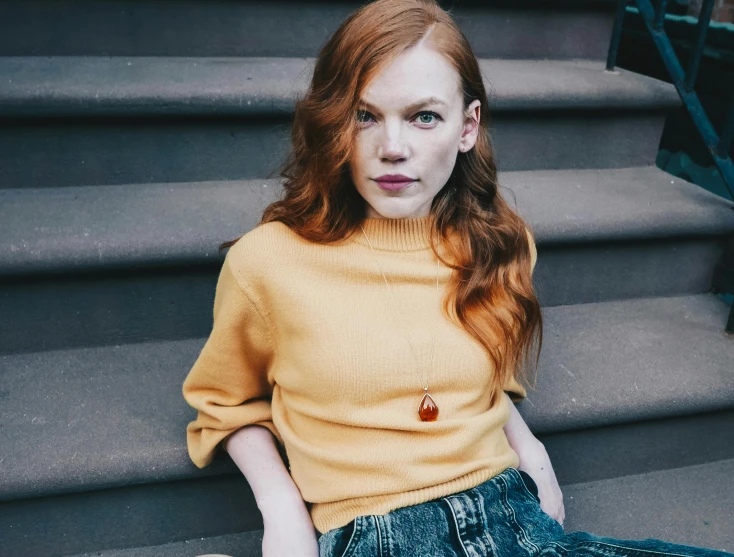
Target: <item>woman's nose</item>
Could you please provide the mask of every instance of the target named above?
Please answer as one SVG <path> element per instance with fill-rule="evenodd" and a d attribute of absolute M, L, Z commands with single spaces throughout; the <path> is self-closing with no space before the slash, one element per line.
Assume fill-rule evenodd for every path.
<path fill-rule="evenodd" d="M 378 151 L 378 155 L 380 159 L 395 160 L 407 158 L 408 152 L 408 147 L 404 139 L 403 131 L 399 125 L 394 125 L 390 126 L 385 126 L 379 140 Z"/>

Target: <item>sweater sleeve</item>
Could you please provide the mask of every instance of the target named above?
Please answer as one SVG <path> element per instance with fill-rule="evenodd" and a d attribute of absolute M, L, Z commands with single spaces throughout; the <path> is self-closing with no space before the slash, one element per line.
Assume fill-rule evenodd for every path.
<path fill-rule="evenodd" d="M 275 356 L 274 339 L 262 310 L 238 280 L 229 257 L 230 249 L 220 272 L 216 286 L 213 313 L 213 329 L 183 384 L 183 396 L 187 403 L 198 411 L 197 418 L 187 425 L 187 442 L 190 458 L 198 468 L 203 468 L 209 465 L 219 449 L 225 450 L 223 442 L 228 435 L 246 425 L 257 424 L 268 428 L 282 445 L 282 439 L 272 420 L 271 404 L 272 386 L 269 382 L 267 371 Z"/>
<path fill-rule="evenodd" d="M 524 386 L 519 383 L 514 376 L 507 381 L 503 387 L 503 390 L 507 392 L 513 402 L 517 402 L 526 398 L 527 396 L 527 392 Z M 528 237 L 531 259 L 531 276 L 534 271 L 537 260 L 537 249 L 532 235 L 528 228 L 525 228 Z"/>

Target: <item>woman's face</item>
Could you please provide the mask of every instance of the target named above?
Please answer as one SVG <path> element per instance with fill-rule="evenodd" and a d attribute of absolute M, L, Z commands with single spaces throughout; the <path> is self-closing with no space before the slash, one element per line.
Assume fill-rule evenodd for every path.
<path fill-rule="evenodd" d="M 368 84 L 361 97 L 362 103 L 356 115 L 358 122 L 354 157 L 350 163 L 351 178 L 357 190 L 366 202 L 366 217 L 396 218 L 425 216 L 429 214 L 432 200 L 447 182 L 453 170 L 458 153 L 470 150 L 476 142 L 480 111 L 480 100 L 474 100 L 465 112 L 459 74 L 444 57 L 426 46 L 419 45 L 404 52 Z"/>

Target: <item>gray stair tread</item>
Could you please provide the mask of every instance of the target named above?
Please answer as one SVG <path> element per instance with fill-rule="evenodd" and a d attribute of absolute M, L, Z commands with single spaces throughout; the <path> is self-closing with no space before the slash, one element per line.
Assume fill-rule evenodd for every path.
<path fill-rule="evenodd" d="M 188 460 L 184 427 L 196 414 L 182 399 L 181 386 L 206 338 L 0 356 L 0 421 L 4 437 L 0 449 L 0 501 L 132 484 L 174 480 L 237 471 L 229 459 L 220 458 L 201 472 Z M 519 408 L 536 434 L 734 408 L 734 343 L 722 332 L 730 306 L 714 294 L 629 300 L 544 308 L 545 330 L 538 387 Z"/>
<path fill-rule="evenodd" d="M 230 557 L 253 557 L 261 555 L 263 530 L 258 530 L 249 532 L 195 539 L 153 546 L 123 549 L 113 549 L 81 554 L 72 557 L 197 557 L 203 555 L 212 555 Z"/>
<path fill-rule="evenodd" d="M 566 513 L 565 531 L 586 531 L 602 536 L 624 539 L 656 538 L 673 543 L 703 547 L 734 553 L 734 488 L 731 481 L 734 476 L 734 459 L 705 464 L 567 486 L 563 488 Z"/>
<path fill-rule="evenodd" d="M 518 406 L 534 433 L 548 433 L 734 408 L 734 337 L 725 333 L 724 328 L 730 308 L 721 298 L 711 293 L 687 296 L 644 298 L 543 308 L 544 336 L 536 389 L 528 391 L 527 399 Z"/>
<path fill-rule="evenodd" d="M 0 277 L 34 273 L 108 269 L 117 267 L 171 265 L 213 262 L 222 258 L 216 247 L 225 240 L 236 238 L 256 225 L 266 205 L 277 198 L 281 190 L 280 180 L 245 180 L 181 183 L 170 183 L 28 189 L 0 189 Z M 503 189 L 503 194 L 532 225 L 539 244 L 636 240 L 674 236 L 724 235 L 734 232 L 734 203 L 652 166 L 617 169 L 542 170 L 500 173 L 500 183 L 514 192 L 514 196 Z"/>
<path fill-rule="evenodd" d="M 253 57 L 124 57 L 66 56 L 51 57 L 9 56 L 0 58 L 0 75 L 4 76 L 0 95 L 0 117 L 78 116 L 183 115 L 261 115 L 286 116 L 292 113 L 295 99 L 307 89 L 315 58 Z M 490 106 L 496 111 L 570 109 L 664 109 L 680 106 L 680 101 L 672 85 L 649 77 L 620 69 L 606 73 L 604 60 L 511 60 L 499 59 L 480 59 L 490 95 Z"/>
<path fill-rule="evenodd" d="M 153 0 L 129 3 L 119 0 L 84 4 L 76 0 L 43 0 L 44 10 L 34 10 L 36 3 L 14 2 L 14 9 L 4 11 L 0 36 L 0 53 L 18 55 L 98 55 L 293 56 L 313 56 L 344 19 L 363 2 L 355 0 L 299 0 L 271 0 L 266 3 L 250 0 L 220 2 L 183 0 Z M 502 58 L 606 58 L 615 0 L 554 0 L 552 7 L 536 0 L 464 0 L 451 7 L 451 11 L 478 55 Z M 69 12 L 74 14 L 74 25 L 58 25 Z"/>
<path fill-rule="evenodd" d="M 734 460 L 726 460 L 707 464 L 568 486 L 563 487 L 566 515 L 565 532 L 583 531 L 624 540 L 654 538 L 669 542 L 734 552 L 734 489 L 730 486 L 734 472 Z M 157 546 L 103 551 L 79 555 L 75 557 L 194 557 L 206 553 L 219 553 L 235 557 L 261 555 L 262 530 L 245 533 L 186 541 Z"/>

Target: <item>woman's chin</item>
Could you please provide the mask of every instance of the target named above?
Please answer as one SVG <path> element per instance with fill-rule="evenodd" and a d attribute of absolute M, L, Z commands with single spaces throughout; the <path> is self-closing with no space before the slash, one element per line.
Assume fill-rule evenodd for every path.
<path fill-rule="evenodd" d="M 426 203 L 422 206 L 415 203 L 410 203 L 403 199 L 392 198 L 380 203 L 370 204 L 366 216 L 369 218 L 390 218 L 394 219 L 403 218 L 413 218 L 427 216 L 430 211 L 430 202 Z"/>

